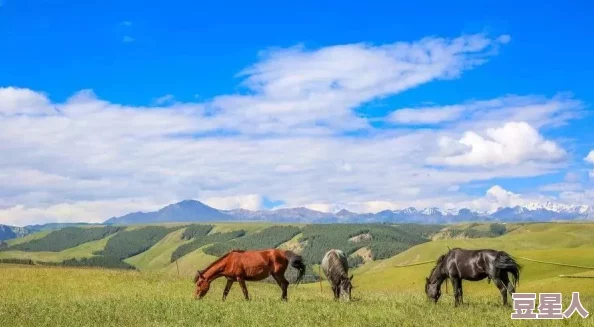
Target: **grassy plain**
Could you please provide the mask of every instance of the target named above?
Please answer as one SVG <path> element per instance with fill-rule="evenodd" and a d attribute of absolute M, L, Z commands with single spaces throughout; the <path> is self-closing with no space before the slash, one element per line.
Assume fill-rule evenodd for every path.
<path fill-rule="evenodd" d="M 2 264 L 0 271 L 3 277 L 0 281 L 0 326 L 396 326 L 558 326 L 562 325 L 583 326 L 594 326 L 594 320 L 590 317 L 584 319 L 576 315 L 561 321 L 514 321 L 510 319 L 511 308 L 501 306 L 496 291 L 468 294 L 464 305 L 456 309 L 446 298 L 436 305 L 428 302 L 419 288 L 413 292 L 386 292 L 368 291 L 363 284 L 353 292 L 354 300 L 349 303 L 333 301 L 328 287 L 325 283 L 321 292 L 318 284 L 290 286 L 288 303 L 280 302 L 280 291 L 276 285 L 259 283 L 247 283 L 252 300 L 248 302 L 243 300 L 239 287 L 234 286 L 226 302 L 221 301 L 223 280 L 215 282 L 209 294 L 200 302 L 191 299 L 192 285 L 190 279 L 154 273 L 97 269 L 15 266 Z M 594 311 L 594 293 L 584 294 L 583 290 L 590 280 L 576 280 L 568 281 L 575 284 L 567 289 L 582 290 L 582 302 L 588 311 Z M 390 284 L 393 280 L 385 276 L 377 283 Z M 568 303 L 568 298 L 564 297 L 564 308 Z"/>

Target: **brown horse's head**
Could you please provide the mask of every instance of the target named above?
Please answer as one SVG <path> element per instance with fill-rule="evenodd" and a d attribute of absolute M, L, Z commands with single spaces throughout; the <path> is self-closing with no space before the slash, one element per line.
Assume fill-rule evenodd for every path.
<path fill-rule="evenodd" d="M 205 296 L 208 291 L 210 287 L 210 283 L 203 275 L 200 271 L 197 271 L 197 272 L 194 278 L 194 281 L 196 285 L 195 295 L 195 299 L 200 299 Z"/>

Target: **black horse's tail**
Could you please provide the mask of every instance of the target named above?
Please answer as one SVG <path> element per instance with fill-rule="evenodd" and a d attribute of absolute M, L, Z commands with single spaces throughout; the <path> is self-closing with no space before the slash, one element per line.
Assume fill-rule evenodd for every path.
<path fill-rule="evenodd" d="M 510 255 L 504 251 L 500 251 L 497 255 L 494 262 L 495 266 L 500 269 L 506 272 L 511 273 L 513 278 L 512 283 L 513 281 L 514 288 L 519 285 L 521 265 L 517 263 L 517 261 Z"/>
<path fill-rule="evenodd" d="M 286 251 L 285 253 L 289 261 L 289 264 L 294 268 L 298 270 L 298 275 L 295 281 L 296 285 L 297 283 L 298 285 L 304 276 L 306 269 L 302 256 L 296 254 L 290 251 Z"/>

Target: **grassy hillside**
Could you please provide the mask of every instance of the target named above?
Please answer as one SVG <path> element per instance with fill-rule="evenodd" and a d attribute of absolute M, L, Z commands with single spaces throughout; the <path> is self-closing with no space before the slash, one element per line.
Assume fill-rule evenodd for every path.
<path fill-rule="evenodd" d="M 192 243 L 195 239 L 188 240 L 181 238 L 187 229 L 185 228 L 172 232 L 148 250 L 125 260 L 126 262 L 136 266 L 139 270 L 166 272 L 166 273 L 177 274 L 177 267 L 179 266 L 181 274 L 189 275 L 193 275 L 198 268 L 206 265 L 217 258 L 206 254 L 200 249 L 196 249 L 180 258 L 177 265 L 171 262 L 172 255 L 180 246 Z M 271 226 L 273 224 L 257 223 L 252 224 L 246 223 L 215 223 L 213 228 L 209 231 L 209 234 L 228 233 L 244 230 L 248 234 L 255 233 Z M 203 247 L 211 244 L 204 244 Z"/>
<path fill-rule="evenodd" d="M 451 231 L 456 230 L 466 232 L 470 230 L 488 233 L 492 231 L 492 224 L 465 224 L 445 226 L 403 225 L 307 225 L 256 223 L 212 223 L 205 236 L 203 232 L 189 232 L 190 225 L 172 224 L 153 226 L 140 225 L 127 227 L 123 230 L 99 240 L 89 242 L 58 252 L 41 251 L 37 252 L 11 251 L 0 251 L 0 258 L 30 259 L 45 262 L 58 262 L 74 258 L 90 258 L 100 254 L 121 252 L 125 262 L 140 270 L 174 274 L 189 275 L 214 260 L 218 254 L 232 247 L 240 246 L 260 248 L 265 247 L 271 242 L 280 247 L 302 253 L 310 267 L 317 262 L 329 248 L 340 248 L 351 254 L 351 264 L 360 266 L 353 270 L 356 275 L 375 274 L 397 275 L 409 269 L 412 275 L 418 275 L 414 281 L 422 280 L 432 266 L 424 265 L 413 268 L 393 268 L 395 266 L 431 260 L 446 252 L 448 247 L 479 248 L 493 248 L 505 250 L 515 256 L 574 264 L 591 265 L 586 261 L 594 262 L 594 237 L 594 224 L 556 223 L 506 224 L 503 236 L 478 238 L 460 237 L 461 233 Z M 208 237 L 220 233 L 235 232 L 245 229 L 246 235 L 231 243 L 225 242 L 213 249 Z M 45 231 L 9 242 L 10 246 L 21 245 L 43 239 L 53 232 Z M 403 252 L 383 260 L 377 260 L 377 247 L 395 251 L 383 244 L 393 245 Z M 579 273 L 569 268 L 563 270 L 551 269 L 543 266 L 536 273 L 551 277 L 557 273 Z M 186 246 L 177 262 L 171 262 L 172 255 Z M 274 231 L 288 231 L 286 237 Z M 257 236 L 270 234 L 270 239 Z M 194 238 L 184 240 L 184 234 Z M 526 271 L 526 278 L 530 278 L 531 272 Z M 207 227 L 192 227 L 200 230 Z M 113 237 L 120 239 L 114 243 Z"/>
<path fill-rule="evenodd" d="M 39 251 L 58 252 L 90 242 L 102 239 L 121 230 L 121 227 L 114 227 L 109 226 L 105 227 L 84 228 L 80 227 L 69 227 L 58 230 L 51 231 L 46 235 L 40 238 L 32 239 L 26 242 L 17 244 L 10 244 L 8 248 L 3 250 L 35 252 Z"/>
<path fill-rule="evenodd" d="M 522 226 L 503 236 L 495 238 L 459 239 L 439 240 L 418 245 L 387 260 L 371 262 L 354 271 L 356 276 L 362 276 L 360 283 L 368 289 L 407 292 L 416 290 L 424 281 L 434 264 L 433 263 L 408 267 L 396 267 L 430 260 L 434 261 L 438 256 L 447 252 L 448 248 L 458 247 L 474 249 L 489 248 L 504 250 L 517 258 L 520 264 L 524 266 L 521 276 L 521 291 L 529 291 L 535 289 L 543 289 L 552 290 L 556 287 L 569 290 L 576 281 L 558 278 L 560 274 L 568 275 L 584 273 L 585 269 L 538 263 L 522 259 L 525 258 L 544 261 L 586 266 L 594 266 L 594 224 L 548 224 L 531 224 Z M 491 293 L 496 292 L 495 287 L 485 282 L 464 282 L 464 287 L 469 290 L 464 294 L 474 294 L 482 292 Z M 375 282 L 383 279 L 392 281 L 386 284 Z M 594 287 L 590 287 L 590 291 L 594 294 Z"/>
<path fill-rule="evenodd" d="M 537 250 L 564 249 L 594 246 L 594 224 L 554 223 L 539 223 L 537 224 L 528 224 L 521 226 L 502 236 L 494 238 L 456 239 L 443 239 L 430 242 L 414 247 L 378 264 L 377 267 L 399 265 L 436 259 L 441 254 L 446 253 L 448 248 L 459 247 L 472 249 L 491 248 L 508 251 L 513 255 L 518 251 Z"/>
<path fill-rule="evenodd" d="M 136 267 L 141 270 L 157 270 L 167 266 L 170 262 L 171 254 L 181 245 L 191 242 L 191 240 L 185 240 L 181 238 L 186 229 L 179 229 L 168 234 L 148 250 L 129 258 L 125 259 L 124 261 Z"/>

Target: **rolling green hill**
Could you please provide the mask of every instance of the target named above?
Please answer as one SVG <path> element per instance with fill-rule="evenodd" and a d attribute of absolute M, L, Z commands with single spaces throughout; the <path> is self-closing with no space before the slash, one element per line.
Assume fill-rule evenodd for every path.
<path fill-rule="evenodd" d="M 21 239 L 8 241 L 8 247 L 0 251 L 0 259 L 30 259 L 36 262 L 50 262 L 57 263 L 74 258 L 78 259 L 93 258 L 101 255 L 117 259 L 142 271 L 188 276 L 215 260 L 217 256 L 232 248 L 266 248 L 272 245 L 302 253 L 309 267 L 308 274 L 317 275 L 316 266 L 325 252 L 331 248 L 341 248 L 351 255 L 350 260 L 359 285 L 370 290 L 399 290 L 416 289 L 432 267 L 431 263 L 409 267 L 399 266 L 434 260 L 450 247 L 474 248 L 493 248 L 507 251 L 518 258 L 522 264 L 531 267 L 523 272 L 522 281 L 530 282 L 550 278 L 556 278 L 561 274 L 569 275 L 584 273 L 584 269 L 550 265 L 527 261 L 522 258 L 589 266 L 594 265 L 594 224 L 582 223 L 541 223 L 497 225 L 491 224 L 464 224 L 444 226 L 430 225 L 332 225 L 305 225 L 254 223 L 214 223 L 203 225 L 166 224 L 157 226 L 142 225 L 122 227 L 113 233 L 101 226 L 38 232 Z M 104 238 L 87 242 L 59 251 L 21 251 L 18 249 L 31 249 L 31 244 L 37 247 L 47 243 L 52 250 L 60 249 L 59 245 L 43 241 L 53 234 L 53 238 L 65 231 L 70 235 L 80 229 L 82 235 L 75 235 L 74 240 L 83 240 L 84 235 L 93 237 L 106 233 Z M 229 241 L 218 237 L 229 233 L 234 234 L 234 240 Z M 494 286 L 485 284 L 481 286 L 472 284 L 471 288 L 482 287 L 489 291 Z"/>

